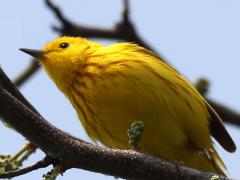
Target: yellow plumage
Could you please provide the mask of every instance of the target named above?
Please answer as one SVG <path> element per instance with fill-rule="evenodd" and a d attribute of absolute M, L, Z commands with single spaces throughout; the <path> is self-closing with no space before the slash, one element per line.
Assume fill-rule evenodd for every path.
<path fill-rule="evenodd" d="M 214 148 L 212 143 L 211 134 L 218 140 L 223 147 L 229 151 L 234 151 L 236 147 L 222 124 L 221 120 L 204 99 L 187 80 L 153 53 L 145 49 L 134 44 L 126 43 L 119 43 L 105 47 L 100 44 L 81 38 L 67 37 L 63 37 L 47 44 L 42 50 L 46 53 L 39 58 L 43 66 L 49 75 L 59 88 L 67 97 L 74 107 L 87 133 L 92 139 L 112 148 L 129 149 L 127 131 L 134 121 L 140 121 L 144 122 L 144 131 L 139 144 L 141 151 L 145 152 L 164 159 L 172 161 L 179 161 L 190 167 L 205 171 L 210 171 L 224 174 L 226 170 L 224 165 Z"/>

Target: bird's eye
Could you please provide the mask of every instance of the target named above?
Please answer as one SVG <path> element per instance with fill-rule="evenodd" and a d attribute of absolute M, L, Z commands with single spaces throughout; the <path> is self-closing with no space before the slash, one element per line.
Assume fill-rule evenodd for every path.
<path fill-rule="evenodd" d="M 59 47 L 63 49 L 68 47 L 69 45 L 69 43 L 64 42 L 59 45 Z"/>

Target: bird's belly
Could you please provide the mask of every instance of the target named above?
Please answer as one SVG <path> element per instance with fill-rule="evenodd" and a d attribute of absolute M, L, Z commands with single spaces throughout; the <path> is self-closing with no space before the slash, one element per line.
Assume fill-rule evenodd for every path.
<path fill-rule="evenodd" d="M 92 111 L 91 116 L 93 124 L 95 124 L 95 130 L 88 131 L 91 137 L 94 131 L 94 138 L 109 147 L 114 148 L 126 149 L 130 148 L 127 132 L 131 125 L 135 121 L 142 121 L 144 124 L 144 130 L 139 145 L 142 151 L 169 159 L 175 154 L 177 154 L 177 150 L 187 142 L 187 138 L 182 129 L 178 121 L 176 114 L 172 108 L 172 103 L 156 97 L 151 94 L 143 96 L 139 90 L 133 91 L 125 90 L 127 91 L 116 92 L 113 90 L 110 92 L 96 92 L 95 98 L 91 100 L 92 104 Z"/>
<path fill-rule="evenodd" d="M 188 148 L 191 139 L 194 139 L 199 147 L 208 147 L 209 136 L 207 126 L 207 116 L 203 107 L 195 99 L 180 88 L 174 89 L 176 87 L 168 84 L 176 84 L 173 79 L 169 79 L 169 83 L 160 79 L 146 71 L 140 71 L 138 77 L 136 70 L 132 71 L 127 71 L 128 76 L 108 76 L 104 75 L 96 78 L 95 81 L 88 82 L 88 88 L 80 87 L 74 91 L 81 91 L 81 93 L 75 93 L 75 100 L 71 100 L 75 108 L 86 131 L 91 138 L 100 142 L 108 147 L 124 149 L 130 149 L 127 131 L 135 120 L 144 122 L 144 129 L 139 146 L 142 151 L 168 159 L 182 159 L 180 152 Z M 80 102 L 79 105 L 75 102 Z"/>

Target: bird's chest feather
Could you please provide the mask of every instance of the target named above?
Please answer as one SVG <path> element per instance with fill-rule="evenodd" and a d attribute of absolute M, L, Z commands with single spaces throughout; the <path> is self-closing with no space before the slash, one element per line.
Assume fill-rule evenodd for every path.
<path fill-rule="evenodd" d="M 145 146 L 150 146 L 150 144 L 158 144 L 158 147 L 167 148 L 168 141 L 169 143 L 177 145 L 187 140 L 179 124 L 176 112 L 176 107 L 173 106 L 174 102 L 169 100 L 171 94 L 165 92 L 166 90 L 162 81 L 156 84 L 155 80 L 150 76 L 143 77 L 137 74 L 112 74 L 105 74 L 101 76 L 97 76 L 86 74 L 86 77 L 77 80 L 72 89 L 71 98 L 70 98 L 87 132 L 93 139 L 97 139 L 107 146 L 118 148 L 128 148 L 128 140 L 127 131 L 134 121 L 144 121 L 145 127 L 142 142 Z M 175 138 L 177 136 L 180 138 Z"/>

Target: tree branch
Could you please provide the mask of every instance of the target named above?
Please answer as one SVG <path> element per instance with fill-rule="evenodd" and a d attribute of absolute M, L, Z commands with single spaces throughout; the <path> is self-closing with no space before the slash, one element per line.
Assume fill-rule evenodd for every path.
<path fill-rule="evenodd" d="M 1 86 L 14 96 L 16 98 L 23 103 L 23 104 L 36 113 L 39 114 L 37 110 L 30 104 L 32 103 L 29 103 L 27 99 L 19 92 L 17 88 L 10 80 L 2 70 L 0 67 L 0 86 Z"/>
<path fill-rule="evenodd" d="M 45 2 L 47 6 L 54 14 L 61 23 L 63 27 L 53 27 L 54 30 L 62 35 L 81 36 L 81 37 L 92 38 L 101 38 L 105 39 L 122 40 L 127 41 L 134 42 L 138 44 L 154 51 L 154 49 L 148 44 L 143 40 L 140 37 L 136 31 L 133 24 L 130 20 L 129 15 L 129 5 L 128 1 L 125 1 L 123 10 L 123 14 L 121 22 L 117 23 L 114 28 L 111 29 L 90 27 L 79 25 L 77 25 L 65 18 L 60 9 L 49 0 L 45 0 Z"/>
<path fill-rule="evenodd" d="M 240 127 L 240 113 L 236 112 L 225 106 L 217 102 L 210 99 L 207 99 L 210 104 L 216 111 L 223 120 L 224 122 L 235 125 Z"/>
<path fill-rule="evenodd" d="M 39 161 L 33 165 L 25 168 L 20 169 L 13 171 L 8 172 L 0 174 L 0 179 L 6 179 L 6 178 L 8 179 L 28 173 L 41 168 L 44 168 L 50 165 L 51 163 L 52 165 L 52 159 L 51 159 L 47 157 L 45 158 L 44 159 Z"/>
<path fill-rule="evenodd" d="M 14 80 L 14 84 L 19 87 L 31 77 L 32 77 L 33 74 L 39 70 L 40 66 L 37 60 L 33 59 L 32 59 L 30 64 L 22 73 L 18 75 L 16 79 Z"/>
<path fill-rule="evenodd" d="M 4 73 L 0 72 L 0 117 L 17 131 L 24 136 L 35 145 L 41 149 L 50 157 L 59 161 L 63 166 L 65 170 L 72 168 L 79 168 L 114 176 L 130 179 L 155 179 L 172 180 L 176 179 L 203 180 L 208 180 L 216 174 L 201 172 L 195 170 L 177 165 L 154 158 L 148 155 L 128 150 L 118 150 L 102 147 L 84 142 L 54 127 L 43 118 L 30 109 L 19 100 L 9 93 L 10 89 L 6 90 L 2 85 L 1 80 L 6 78 L 1 77 Z M 219 179 L 228 180 L 226 177 L 219 177 Z"/>

